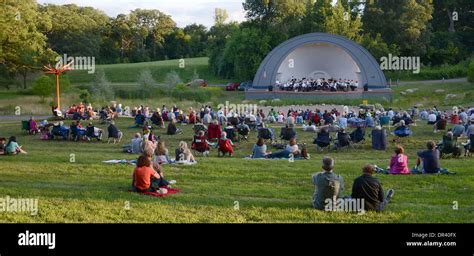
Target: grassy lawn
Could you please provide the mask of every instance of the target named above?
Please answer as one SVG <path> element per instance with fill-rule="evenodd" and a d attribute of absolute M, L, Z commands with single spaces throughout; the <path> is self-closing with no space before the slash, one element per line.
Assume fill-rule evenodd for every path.
<path fill-rule="evenodd" d="M 311 199 L 314 188 L 311 182 L 311 174 L 320 171 L 321 160 L 324 155 L 335 157 L 336 165 L 335 171 L 344 176 L 346 195 L 350 194 L 353 180 L 359 175 L 364 164 L 369 163 L 386 166 L 392 153 L 393 143 L 387 152 L 370 151 L 370 141 L 356 150 L 340 152 L 316 152 L 311 143 L 313 134 L 298 130 L 299 141 L 309 144 L 311 159 L 291 162 L 280 160 L 243 160 L 255 142 L 256 134 L 252 133 L 249 142 L 237 143 L 235 156 L 231 158 L 218 158 L 216 150 L 207 158 L 198 157 L 198 164 L 193 166 L 163 166 L 167 178 L 178 180 L 176 187 L 183 189 L 181 193 L 163 198 L 144 196 L 126 192 L 130 185 L 133 165 L 111 165 L 100 163 L 104 160 L 117 159 L 136 159 L 134 155 L 121 153 L 121 146 L 97 142 L 42 141 L 36 136 L 30 136 L 20 131 L 20 121 L 0 121 L 0 136 L 16 135 L 20 144 L 28 151 L 28 155 L 0 157 L 0 196 L 39 198 L 39 212 L 36 217 L 25 213 L 12 213 L 0 212 L 0 222 L 180 222 L 256 222 L 365 223 L 369 222 L 400 223 L 457 223 L 474 222 L 474 174 L 473 170 L 474 158 L 446 159 L 441 160 L 442 166 L 458 173 L 452 176 L 425 175 L 403 176 L 377 175 L 385 189 L 392 188 L 396 190 L 395 197 L 384 213 L 368 213 L 361 215 L 346 213 L 329 213 L 313 210 L 311 206 Z M 414 166 L 414 154 L 429 139 L 439 140 L 442 134 L 433 134 L 430 127 L 420 123 L 414 130 L 414 136 L 402 142 L 410 159 L 410 167 Z M 163 130 L 157 130 L 172 153 L 180 140 L 190 141 L 192 136 L 191 126 L 183 126 L 184 134 L 172 136 L 162 135 Z M 129 119 L 121 119 L 117 123 L 126 136 L 122 144 L 128 143 L 137 129 L 126 129 L 133 122 Z M 453 210 L 453 201 L 459 202 L 459 210 Z M 75 154 L 75 163 L 70 163 L 70 154 Z M 130 210 L 124 209 L 129 202 Z"/>

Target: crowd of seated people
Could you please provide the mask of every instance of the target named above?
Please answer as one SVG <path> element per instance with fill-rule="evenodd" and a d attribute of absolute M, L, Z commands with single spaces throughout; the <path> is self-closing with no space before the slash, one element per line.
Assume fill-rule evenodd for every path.
<path fill-rule="evenodd" d="M 338 79 L 331 78 L 326 80 L 325 78 L 316 79 L 310 78 L 303 78 L 301 79 L 293 78 L 285 83 L 280 83 L 278 80 L 276 85 L 280 90 L 287 91 L 305 92 L 316 91 L 330 91 L 334 92 L 339 91 L 346 92 L 351 91 L 355 91 L 359 86 L 358 81 L 340 78 Z"/>

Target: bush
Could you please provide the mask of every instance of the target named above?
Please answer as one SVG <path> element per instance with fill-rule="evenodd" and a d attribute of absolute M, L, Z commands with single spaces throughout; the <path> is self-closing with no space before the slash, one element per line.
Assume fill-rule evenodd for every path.
<path fill-rule="evenodd" d="M 54 88 L 54 84 L 52 80 L 51 80 L 49 76 L 44 76 L 44 75 L 36 79 L 32 87 L 32 92 L 33 94 L 41 97 L 41 102 L 44 102 L 46 97 L 50 96 L 52 93 Z"/>
<path fill-rule="evenodd" d="M 467 75 L 468 77 L 468 81 L 472 83 L 474 83 L 474 58 L 470 63 L 468 67 Z"/>

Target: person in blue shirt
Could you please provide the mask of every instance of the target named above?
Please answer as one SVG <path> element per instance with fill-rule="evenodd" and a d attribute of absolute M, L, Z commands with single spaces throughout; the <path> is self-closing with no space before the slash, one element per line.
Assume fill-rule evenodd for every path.
<path fill-rule="evenodd" d="M 427 146 L 427 150 L 417 152 L 418 159 L 415 167 L 412 171 L 413 174 L 435 174 L 439 173 L 444 174 L 456 174 L 451 172 L 446 169 L 442 169 L 440 166 L 440 151 L 436 148 L 436 144 L 432 141 L 428 141 L 426 145 Z M 423 168 L 419 171 L 419 167 L 422 162 Z"/>

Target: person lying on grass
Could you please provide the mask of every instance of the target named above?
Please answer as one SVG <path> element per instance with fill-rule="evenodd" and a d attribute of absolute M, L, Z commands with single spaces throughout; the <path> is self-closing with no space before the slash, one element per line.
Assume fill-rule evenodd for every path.
<path fill-rule="evenodd" d="M 404 153 L 404 149 L 401 145 L 397 145 L 394 150 L 395 154 L 392 156 L 388 170 L 385 170 L 376 166 L 377 165 L 374 166 L 375 170 L 376 173 L 393 174 L 410 174 L 410 172 L 408 168 L 408 158 Z"/>
<path fill-rule="evenodd" d="M 8 155 L 16 155 L 21 153 L 26 154 L 27 154 L 27 152 L 23 150 L 21 146 L 19 146 L 16 140 L 16 138 L 15 136 L 11 136 L 9 139 L 8 143 L 5 146 L 5 154 Z"/>
<path fill-rule="evenodd" d="M 233 150 L 233 141 L 227 138 L 227 134 L 226 132 L 222 132 L 220 138 L 218 142 L 218 156 L 224 156 L 227 154 L 229 154 L 229 156 L 232 156 L 234 151 Z"/>
<path fill-rule="evenodd" d="M 301 153 L 297 144 L 296 139 L 297 138 L 292 138 L 286 146 L 284 150 L 275 153 L 269 154 L 268 153 L 267 158 L 272 158 L 270 159 L 277 158 L 289 158 L 291 154 L 292 156 L 296 158 L 296 157 L 300 156 Z"/>
<path fill-rule="evenodd" d="M 183 141 L 181 141 L 179 142 L 179 146 L 175 151 L 175 158 L 177 162 L 196 163 L 197 163 L 191 151 L 192 150 L 189 150 L 187 143 Z"/>
<path fill-rule="evenodd" d="M 132 178 L 132 191 L 137 192 L 162 192 L 164 191 L 159 189 L 162 187 L 167 187 L 170 183 L 165 180 L 159 173 L 152 168 L 150 158 L 142 154 L 137 161 L 137 165 L 133 173 Z"/>
<path fill-rule="evenodd" d="M 426 145 L 427 149 L 428 150 L 420 151 L 417 154 L 418 157 L 416 165 L 410 173 L 417 174 L 456 174 L 440 167 L 440 151 L 436 148 L 436 144 L 432 141 L 428 141 Z M 422 169 L 418 170 L 421 163 L 423 164 Z"/>
<path fill-rule="evenodd" d="M 322 161 L 322 172 L 317 173 L 312 176 L 312 182 L 315 186 L 315 190 L 312 203 L 314 208 L 320 210 L 325 210 L 328 200 L 335 203 L 337 199 L 342 197 L 344 189 L 344 181 L 342 176 L 335 174 L 333 170 L 334 166 L 334 161 L 332 158 L 325 156 Z"/>
<path fill-rule="evenodd" d="M 394 189 L 389 189 L 385 198 L 382 186 L 378 180 L 372 176 L 375 171 L 375 167 L 371 165 L 367 165 L 362 168 L 363 174 L 359 177 L 355 179 L 352 188 L 352 192 L 351 199 L 363 199 L 364 204 L 364 210 L 369 211 L 383 211 L 385 207 L 391 200 L 394 194 Z"/>

